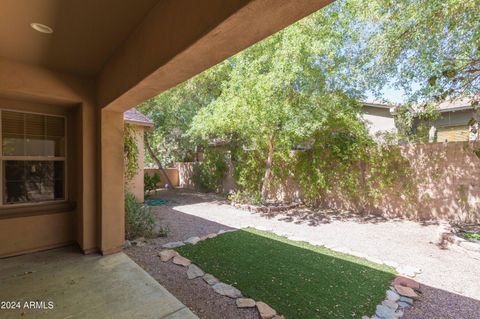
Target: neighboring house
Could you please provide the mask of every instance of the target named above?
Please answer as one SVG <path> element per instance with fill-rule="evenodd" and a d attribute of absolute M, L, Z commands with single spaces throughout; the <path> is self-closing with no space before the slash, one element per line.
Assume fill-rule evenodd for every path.
<path fill-rule="evenodd" d="M 478 127 L 478 116 L 471 103 L 470 99 L 459 99 L 461 100 L 447 101 L 443 102 L 438 105 L 437 109 L 440 114 L 439 118 L 429 124 L 433 127 L 430 130 L 430 141 L 435 142 L 468 141 L 479 140 Z M 366 123 L 372 137 L 385 132 L 398 132 L 395 123 L 395 109 L 396 105 L 373 102 L 362 102 L 363 108 L 363 112 L 362 117 Z M 421 123 L 417 120 L 414 125 L 414 129 Z"/>
<path fill-rule="evenodd" d="M 381 133 L 391 132 L 392 133 L 397 132 L 395 124 L 393 111 L 396 105 L 365 101 L 361 102 L 363 114 L 362 115 L 362 119 L 366 122 L 369 133 L 373 136 L 377 136 Z"/>
<path fill-rule="evenodd" d="M 140 202 L 144 202 L 144 132 L 153 130 L 155 124 L 149 118 L 134 108 L 132 108 L 124 113 L 124 120 L 125 124 L 132 125 L 134 131 L 136 143 L 138 150 L 138 170 L 136 175 L 129 181 L 126 184 L 127 191 L 131 192 L 136 198 Z"/>
<path fill-rule="evenodd" d="M 439 104 L 437 109 L 440 113 L 439 118 L 431 123 L 432 127 L 431 132 L 432 136 L 436 135 L 435 141 L 440 142 L 467 141 L 471 140 L 472 141 L 479 140 L 478 131 L 478 116 L 471 103 L 470 99 L 459 99 L 461 100 L 450 101 L 446 101 Z"/>

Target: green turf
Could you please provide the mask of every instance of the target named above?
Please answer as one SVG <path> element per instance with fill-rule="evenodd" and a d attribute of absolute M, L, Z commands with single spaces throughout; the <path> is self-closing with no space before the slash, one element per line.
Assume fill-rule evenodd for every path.
<path fill-rule="evenodd" d="M 364 315 L 372 315 L 375 311 L 375 306 L 384 299 L 385 293 L 394 277 L 394 272 L 392 268 L 376 264 L 363 259 L 339 253 L 303 242 L 292 241 L 268 232 L 251 229 L 246 229 L 218 236 L 201 242 L 196 245 L 186 245 L 177 249 L 180 254 L 190 259 L 205 271 L 214 275 L 222 281 L 233 285 L 242 291 L 243 295 L 265 302 L 290 319 L 295 318 L 360 318 Z"/>
<path fill-rule="evenodd" d="M 464 233 L 464 237 L 468 239 L 480 240 L 480 233 Z"/>

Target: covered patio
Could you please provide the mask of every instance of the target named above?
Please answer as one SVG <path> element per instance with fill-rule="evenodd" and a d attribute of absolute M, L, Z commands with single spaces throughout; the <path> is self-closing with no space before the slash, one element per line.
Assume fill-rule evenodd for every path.
<path fill-rule="evenodd" d="M 1 311 L 0 318 L 158 318 L 178 318 L 193 319 L 197 317 L 139 266 L 123 253 L 119 253 L 104 257 L 97 255 L 84 256 L 73 246 L 4 259 L 0 264 L 0 272 L 1 302 L 16 302 L 7 306 L 9 308 Z"/>

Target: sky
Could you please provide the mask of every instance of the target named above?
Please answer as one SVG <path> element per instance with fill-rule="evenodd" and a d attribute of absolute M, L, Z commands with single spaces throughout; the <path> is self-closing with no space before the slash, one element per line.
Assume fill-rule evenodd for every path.
<path fill-rule="evenodd" d="M 392 79 L 389 84 L 388 82 L 381 91 L 382 98 L 377 97 L 371 92 L 367 92 L 367 96 L 366 100 L 369 101 L 379 101 L 379 102 L 383 101 L 395 104 L 401 104 L 407 102 L 408 97 L 404 90 L 399 88 L 395 88 L 392 83 L 394 83 L 395 79 Z M 411 83 L 411 89 L 413 93 L 420 88 L 420 85 L 417 83 Z"/>
<path fill-rule="evenodd" d="M 396 104 L 400 104 L 406 102 L 407 98 L 404 93 L 403 90 L 396 89 L 391 87 L 385 87 L 381 92 L 383 100 L 384 99 L 388 102 Z M 367 92 L 367 101 L 371 101 L 378 100 L 378 97 L 375 97 L 373 93 L 369 92 L 368 94 Z"/>

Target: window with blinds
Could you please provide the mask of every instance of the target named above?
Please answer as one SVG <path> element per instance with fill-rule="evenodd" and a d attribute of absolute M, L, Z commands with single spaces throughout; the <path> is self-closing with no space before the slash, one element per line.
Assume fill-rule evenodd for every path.
<path fill-rule="evenodd" d="M 65 200 L 65 168 L 66 164 L 65 149 L 65 117 L 1 110 L 0 114 L 1 120 L 1 135 L 2 145 L 0 158 L 1 162 L 2 192 L 2 205 L 37 203 L 49 201 Z"/>

